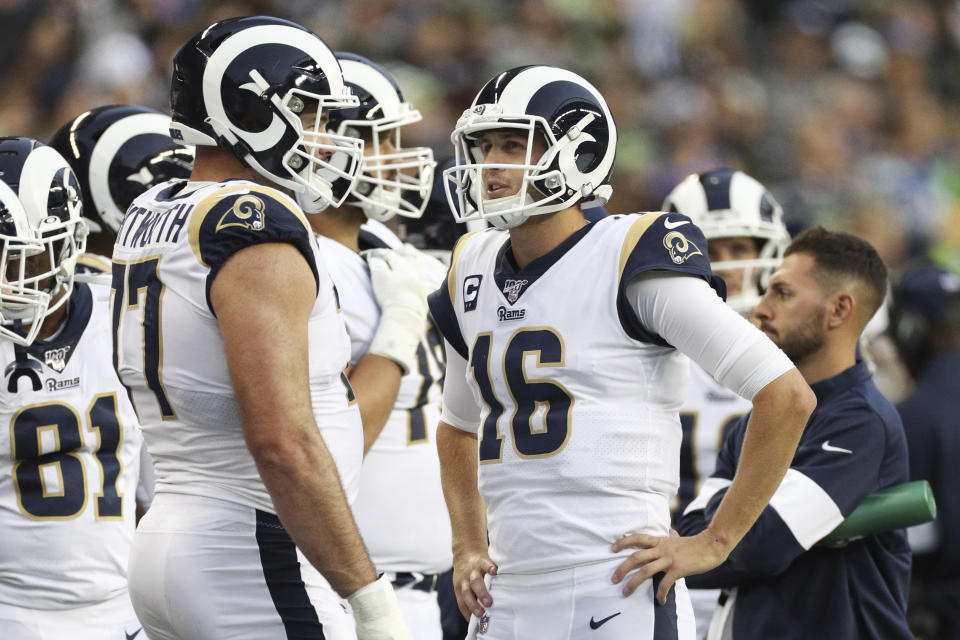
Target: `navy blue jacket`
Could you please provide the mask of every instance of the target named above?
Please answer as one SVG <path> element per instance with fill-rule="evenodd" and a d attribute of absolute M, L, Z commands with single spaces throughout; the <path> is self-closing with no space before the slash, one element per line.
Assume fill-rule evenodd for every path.
<path fill-rule="evenodd" d="M 928 364 L 919 378 L 915 391 L 898 406 L 904 425 L 910 453 L 910 475 L 913 480 L 927 479 L 930 483 L 937 503 L 937 527 L 940 543 L 934 551 L 915 556 L 915 580 L 923 585 L 926 604 L 936 609 L 947 629 L 942 630 L 942 638 L 960 638 L 960 544 L 960 495 L 957 482 L 957 465 L 960 460 L 960 400 L 957 395 L 960 385 L 960 353 L 938 357 Z"/>
<path fill-rule="evenodd" d="M 796 455 L 780 487 L 753 527 L 722 565 L 706 573 L 685 578 L 692 588 L 736 587 L 731 632 L 735 640 L 760 638 L 795 639 L 913 639 L 905 620 L 911 559 L 904 529 L 856 540 L 839 549 L 816 545 L 871 492 L 908 480 L 908 453 L 901 419 L 892 405 L 879 393 L 862 361 L 838 375 L 811 385 L 819 402 L 804 431 Z M 682 535 L 693 535 L 706 527 L 726 492 L 737 467 L 747 420 L 746 416 L 729 429 L 718 458 L 717 468 L 676 526 Z"/>

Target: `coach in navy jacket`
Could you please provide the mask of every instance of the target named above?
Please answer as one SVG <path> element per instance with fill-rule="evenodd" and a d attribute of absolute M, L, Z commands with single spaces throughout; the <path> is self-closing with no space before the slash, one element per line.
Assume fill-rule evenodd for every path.
<path fill-rule="evenodd" d="M 778 638 L 913 639 L 905 621 L 910 572 L 910 550 L 903 529 L 857 540 L 840 547 L 824 547 L 817 542 L 834 528 L 871 492 L 908 480 L 908 454 L 902 423 L 895 409 L 876 389 L 864 364 L 856 361 L 856 346 L 860 333 L 883 299 L 886 287 L 886 268 L 874 249 L 859 237 L 815 227 L 793 240 L 754 315 L 763 330 L 792 359 L 816 394 L 818 404 L 807 425 L 790 469 L 760 518 L 723 564 L 707 573 L 686 577 L 691 588 L 726 588 L 708 635 L 710 639 Z M 735 475 L 747 418 L 729 429 L 718 458 L 716 472 L 704 485 L 677 525 L 681 535 L 692 535 L 706 527 Z"/>

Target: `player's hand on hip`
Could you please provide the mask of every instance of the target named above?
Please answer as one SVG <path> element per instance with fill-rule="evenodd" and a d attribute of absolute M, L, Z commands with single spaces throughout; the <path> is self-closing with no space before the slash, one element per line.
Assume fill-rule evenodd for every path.
<path fill-rule="evenodd" d="M 661 571 L 665 574 L 658 587 L 656 595 L 658 603 L 665 604 L 669 591 L 678 579 L 687 575 L 702 573 L 716 567 L 725 560 L 730 550 L 723 547 L 715 537 L 705 530 L 696 536 L 682 537 L 675 535 L 664 537 L 638 533 L 628 535 L 614 542 L 612 550 L 617 552 L 634 547 L 641 549 L 628 556 L 618 567 L 612 577 L 612 582 L 617 583 L 627 579 L 622 590 L 624 596 L 629 596 L 645 581 Z"/>
<path fill-rule="evenodd" d="M 485 575 L 496 575 L 498 568 L 485 551 L 464 553 L 454 557 L 453 585 L 458 606 L 463 616 L 468 620 L 471 614 L 479 618 L 493 602 L 485 581 Z"/>
<path fill-rule="evenodd" d="M 413 640 L 412 636 L 403 620 L 392 584 L 384 574 L 375 581 L 359 589 L 347 598 L 354 616 L 356 633 L 358 640 Z"/>
<path fill-rule="evenodd" d="M 417 258 L 392 249 L 376 249 L 362 252 L 369 266 L 373 292 L 381 311 L 380 323 L 367 351 L 393 360 L 407 373 L 415 368 L 417 347 L 425 329 L 427 313 L 427 289 L 422 285 Z"/>

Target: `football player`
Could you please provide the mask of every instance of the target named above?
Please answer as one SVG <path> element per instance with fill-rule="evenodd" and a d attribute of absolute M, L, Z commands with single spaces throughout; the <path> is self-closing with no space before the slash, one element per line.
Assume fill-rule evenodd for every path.
<path fill-rule="evenodd" d="M 82 280 L 91 281 L 110 277 L 110 261 L 117 230 L 128 207 L 134 198 L 151 187 L 171 179 L 189 177 L 194 157 L 194 148 L 176 143 L 169 136 L 170 117 L 156 110 L 138 106 L 112 105 L 95 108 L 85 112 L 63 125 L 50 140 L 49 145 L 59 152 L 69 163 L 79 183 L 83 206 L 82 212 L 89 231 L 86 251 L 77 258 L 77 270 Z M 145 446 L 141 450 L 140 481 L 137 488 L 138 517 L 146 510 L 152 501 L 154 478 L 152 461 Z"/>
<path fill-rule="evenodd" d="M 0 550 L 0 634 L 6 640 L 64 637 L 88 640 L 142 636 L 127 590 L 127 560 L 134 531 L 135 497 L 142 439 L 133 407 L 107 356 L 111 349 L 110 290 L 104 285 L 74 283 L 75 265 L 84 248 L 87 229 L 81 214 L 80 187 L 68 164 L 55 150 L 27 137 L 0 137 L 0 274 L 0 348 L 5 375 L 0 387 L 0 527 L 4 537 Z"/>
<path fill-rule="evenodd" d="M 438 441 L 444 491 L 453 526 L 454 584 L 463 614 L 473 616 L 470 629 L 486 638 L 640 638 L 692 636 L 692 611 L 678 578 L 721 563 L 753 522 L 784 474 L 813 403 L 812 393 L 784 354 L 722 300 L 723 283 L 711 273 L 701 232 L 686 216 L 670 213 L 612 215 L 588 224 L 581 209 L 605 203 L 612 191 L 609 182 L 616 147 L 616 127 L 601 93 L 579 75 L 556 67 L 528 66 L 504 71 L 485 85 L 458 122 L 452 135 L 458 162 L 445 173 L 454 186 L 455 212 L 461 219 L 484 218 L 498 227 L 465 236 L 456 246 L 446 284 L 430 296 L 430 309 L 445 340 L 448 360 Z M 687 367 L 683 352 L 732 389 L 756 403 L 742 469 L 735 486 L 707 531 L 694 537 L 670 537 L 670 504 L 677 489 L 681 430 L 677 412 L 683 399 Z"/>
<path fill-rule="evenodd" d="M 171 93 L 173 139 L 198 146 L 192 179 L 159 184 L 134 200 L 118 232 L 113 255 L 115 362 L 140 415 L 157 474 L 155 501 L 138 526 L 131 555 L 130 578 L 132 602 L 148 632 L 155 638 L 243 638 L 310 637 L 376 639 L 409 638 L 389 579 L 378 577 L 361 540 L 343 491 L 352 491 L 362 455 L 363 434 L 355 398 L 344 373 L 351 347 L 339 313 L 335 292 L 305 216 L 292 196 L 341 204 L 360 173 L 363 141 L 325 131 L 330 110 L 358 105 L 345 86 L 335 54 L 311 31 L 285 20 L 259 16 L 222 20 L 190 38 L 175 56 Z M 337 595 L 348 598 L 357 625 L 342 609 Z"/>
<path fill-rule="evenodd" d="M 90 231 L 87 243 L 87 252 L 77 260 L 81 266 L 93 271 L 110 273 L 109 261 L 116 235 L 124 214 L 134 198 L 153 186 L 171 179 L 185 179 L 189 177 L 194 157 L 194 148 L 171 140 L 169 131 L 170 117 L 156 110 L 144 107 L 123 105 L 111 105 L 92 109 L 64 124 L 51 138 L 49 144 L 68 161 L 80 184 L 83 201 L 83 213 Z"/>
<path fill-rule="evenodd" d="M 409 191 L 425 204 L 432 184 L 433 157 L 430 149 L 402 147 L 401 128 L 422 119 L 420 114 L 403 96 L 394 78 L 382 66 L 355 54 L 337 52 L 346 85 L 359 100 L 359 106 L 331 113 L 328 129 L 338 134 L 358 137 L 364 140 L 364 171 L 343 204 L 309 217 L 337 290 L 351 344 L 349 380 L 356 393 L 363 421 L 365 458 L 360 475 L 360 491 L 352 509 L 374 564 L 392 581 L 405 619 L 416 639 L 441 640 L 437 593 L 438 575 L 451 567 L 449 520 L 442 495 L 435 439 L 443 370 L 440 340 L 436 330 L 427 324 L 426 292 L 436 287 L 446 272 L 442 264 L 401 241 L 384 225 L 399 216 L 409 219 L 419 217 L 424 209 L 402 197 Z M 374 221 L 375 234 L 361 227 Z M 377 247 L 364 258 L 359 251 Z"/>
<path fill-rule="evenodd" d="M 688 176 L 671 191 L 663 203 L 662 210 L 686 215 L 703 232 L 712 269 L 726 284 L 728 305 L 747 317 L 759 301 L 773 271 L 780 262 L 790 238 L 783 221 L 782 208 L 763 185 L 743 172 L 722 168 Z M 680 456 L 680 485 L 672 508 L 673 518 L 677 520 L 705 480 L 713 474 L 726 427 L 750 410 L 752 404 L 720 384 L 701 367 L 694 363 L 691 367 L 691 379 L 680 414 L 683 437 Z M 720 594 L 719 590 L 690 590 L 699 637 L 704 637 Z"/>

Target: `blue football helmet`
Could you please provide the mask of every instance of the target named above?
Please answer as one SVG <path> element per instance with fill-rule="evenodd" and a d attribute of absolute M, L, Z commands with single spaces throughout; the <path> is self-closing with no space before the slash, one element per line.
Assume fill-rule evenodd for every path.
<path fill-rule="evenodd" d="M 22 345 L 31 345 L 40 329 L 43 319 L 66 303 L 72 290 L 77 257 L 85 248 L 87 226 L 81 216 L 81 199 L 79 182 L 65 159 L 53 149 L 33 139 L 22 137 L 0 137 L 0 273 L 4 275 L 0 286 L 0 335 Z"/>
<path fill-rule="evenodd" d="M 616 150 L 617 134 L 614 120 L 604 99 L 592 85 L 576 73 L 552 66 L 525 66 L 509 70 L 490 80 L 480 91 L 469 108 L 461 116 L 451 137 L 455 153 L 455 165 L 444 172 L 445 179 L 454 184 L 451 206 L 459 222 L 485 218 L 500 229 L 520 225 L 531 216 L 556 212 L 577 204 L 584 208 L 604 205 L 613 193 L 609 182 Z M 522 165 L 486 163 L 477 143 L 484 132 L 505 129 L 519 130 L 527 135 L 527 158 Z M 515 195 L 484 200 L 483 173 L 484 169 L 514 169 L 523 168 L 523 186 Z M 546 142 L 546 151 L 538 160 L 532 158 L 534 137 L 539 135 Z"/>
<path fill-rule="evenodd" d="M 173 179 L 189 179 L 194 159 L 194 147 L 176 143 L 170 136 L 170 117 L 156 110 L 137 106 L 113 105 L 93 109 L 82 114 L 62 126 L 50 140 L 49 145 L 58 151 L 70 164 L 81 186 L 83 201 L 83 214 L 91 231 L 115 234 L 130 203 L 142 193 L 157 184 Z"/>
<path fill-rule="evenodd" d="M 171 92 L 172 121 L 170 129 L 172 139 L 188 144 L 220 146 L 230 150 L 238 159 L 275 184 L 293 191 L 302 205 L 312 205 L 311 210 L 320 210 L 328 204 L 341 205 L 359 176 L 362 164 L 362 140 L 325 132 L 325 123 L 330 110 L 358 106 L 359 102 L 344 84 L 340 66 L 331 50 L 318 36 L 298 24 L 277 18 L 258 16 L 227 19 L 213 24 L 189 40 L 175 56 Z"/>

